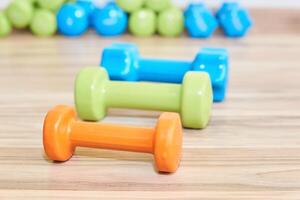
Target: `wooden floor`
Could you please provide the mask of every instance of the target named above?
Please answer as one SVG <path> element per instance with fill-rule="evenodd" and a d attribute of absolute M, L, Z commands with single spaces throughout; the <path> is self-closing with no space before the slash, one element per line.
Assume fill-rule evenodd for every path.
<path fill-rule="evenodd" d="M 230 40 L 217 33 L 212 39 L 206 40 L 190 39 L 184 36 L 174 39 L 156 37 L 144 39 L 127 36 L 116 38 L 101 38 L 92 33 L 78 39 L 69 39 L 58 36 L 50 39 L 39 39 L 25 33 L 17 33 L 8 38 L 0 40 L 0 199 L 40 199 L 48 197 L 54 199 L 202 199 L 300 199 L 300 18 L 299 11 L 277 10 L 252 10 L 255 25 L 248 37 L 238 40 Z M 83 67 L 98 65 L 102 48 L 116 41 L 136 42 L 140 47 L 141 54 L 150 57 L 163 57 L 181 59 L 192 59 L 199 48 L 207 46 L 228 48 L 231 56 L 231 66 L 228 98 L 226 102 L 214 105 L 212 118 L 209 127 L 203 131 L 184 130 L 184 145 L 181 165 L 177 173 L 170 175 L 156 173 L 153 167 L 153 159 L 151 155 L 125 152 L 78 148 L 72 160 L 61 164 L 50 162 L 44 155 L 42 143 L 42 133 L 43 119 L 48 109 L 58 104 L 73 105 L 73 87 L 75 74 Z M 111 110 L 105 121 L 143 126 L 154 126 L 159 113 L 153 112 Z"/>

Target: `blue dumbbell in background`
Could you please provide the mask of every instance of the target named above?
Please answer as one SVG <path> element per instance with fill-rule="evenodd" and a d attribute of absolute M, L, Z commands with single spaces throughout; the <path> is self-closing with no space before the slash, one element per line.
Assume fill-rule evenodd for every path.
<path fill-rule="evenodd" d="M 217 20 L 216 19 L 212 12 L 203 4 L 201 3 L 197 3 L 199 4 L 190 4 L 187 8 L 184 13 L 185 19 L 185 26 L 188 32 L 191 37 L 200 38 L 207 38 L 211 36 L 218 26 Z"/>
<path fill-rule="evenodd" d="M 105 7 L 95 9 L 92 15 L 92 23 L 96 31 L 99 35 L 108 36 L 114 36 L 122 34 L 126 31 L 128 20 L 127 14 L 115 3 L 111 2 L 104 6 Z"/>
<path fill-rule="evenodd" d="M 226 94 L 228 78 L 228 53 L 226 49 L 210 48 L 204 48 L 200 50 L 193 61 L 158 60 L 152 59 L 144 59 L 140 58 L 137 47 L 133 44 L 121 44 L 119 43 L 106 47 L 103 51 L 102 55 L 101 66 L 107 70 L 111 80 L 132 81 L 149 81 L 158 82 L 181 83 L 186 72 L 191 71 L 202 71 L 207 72 L 210 76 L 213 88 L 214 98 L 214 102 L 220 102 L 224 100 Z"/>
<path fill-rule="evenodd" d="M 229 37 L 243 37 L 248 31 L 251 27 L 252 26 L 252 22 L 247 10 L 242 7 L 236 2 L 225 2 L 217 12 L 216 15 L 217 18 L 219 23 L 223 30 L 225 35 Z"/>

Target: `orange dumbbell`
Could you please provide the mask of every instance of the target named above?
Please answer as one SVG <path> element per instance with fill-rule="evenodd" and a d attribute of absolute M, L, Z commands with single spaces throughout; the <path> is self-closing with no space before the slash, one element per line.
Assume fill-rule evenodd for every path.
<path fill-rule="evenodd" d="M 75 110 L 73 108 L 66 106 L 57 106 L 49 111 L 44 121 L 43 136 L 43 141 L 45 152 L 50 159 L 57 161 L 65 161 L 71 158 L 74 152 L 76 146 L 100 148 L 129 151 L 149 153 L 153 153 L 154 154 L 157 170 L 161 172 L 175 172 L 178 167 L 181 158 L 182 138 L 182 130 L 180 118 L 177 113 L 164 113 L 159 117 L 158 122 L 155 128 L 135 127 L 86 122 L 76 120 Z"/>

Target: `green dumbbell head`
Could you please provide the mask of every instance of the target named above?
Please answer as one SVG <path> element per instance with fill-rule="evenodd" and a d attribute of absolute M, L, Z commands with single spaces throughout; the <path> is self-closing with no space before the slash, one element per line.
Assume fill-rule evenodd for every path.
<path fill-rule="evenodd" d="M 142 9 L 132 13 L 129 20 L 129 29 L 131 33 L 137 36 L 150 36 L 154 34 L 156 30 L 156 16 L 155 12 L 149 9 Z"/>
<path fill-rule="evenodd" d="M 158 31 L 162 36 L 173 37 L 181 35 L 184 29 L 184 19 L 182 11 L 178 8 L 174 7 L 171 7 L 161 12 L 158 17 Z"/>
<path fill-rule="evenodd" d="M 37 9 L 35 12 L 30 25 L 31 30 L 35 35 L 44 37 L 46 36 L 50 36 L 54 35 L 57 29 L 57 25 L 56 18 L 55 14 L 48 10 L 44 9 Z"/>
<path fill-rule="evenodd" d="M 79 73 L 76 78 L 75 87 L 75 103 L 77 112 L 81 119 L 86 120 L 97 121 L 102 118 L 106 115 L 105 94 L 104 88 L 106 83 L 109 81 L 108 75 L 105 69 L 97 67 L 89 67 L 82 69 Z"/>
<path fill-rule="evenodd" d="M 33 6 L 29 1 L 21 0 L 14 0 L 8 7 L 6 13 L 9 20 L 14 27 L 19 28 L 24 28 L 28 26 L 32 18 L 33 14 Z"/>
<path fill-rule="evenodd" d="M 185 127 L 194 128 L 202 128 L 206 127 L 209 121 L 211 113 L 212 103 L 213 103 L 211 82 L 208 74 L 201 72 L 188 72 L 184 77 L 182 85 L 182 90 L 181 113 L 182 122 Z"/>
<path fill-rule="evenodd" d="M 42 8 L 54 11 L 58 10 L 65 1 L 66 0 L 36 0 L 39 6 Z"/>
<path fill-rule="evenodd" d="M 12 29 L 11 25 L 8 19 L 4 13 L 5 12 L 0 12 L 0 37 L 4 37 L 9 35 L 11 33 Z"/>
<path fill-rule="evenodd" d="M 116 0 L 116 2 L 118 5 L 119 6 L 125 11 L 130 13 L 138 10 L 144 5 L 145 0 Z"/>
<path fill-rule="evenodd" d="M 171 1 L 169 0 L 146 0 L 146 4 L 145 2 L 147 8 L 154 10 L 152 11 L 160 12 L 166 9 L 171 6 Z"/>

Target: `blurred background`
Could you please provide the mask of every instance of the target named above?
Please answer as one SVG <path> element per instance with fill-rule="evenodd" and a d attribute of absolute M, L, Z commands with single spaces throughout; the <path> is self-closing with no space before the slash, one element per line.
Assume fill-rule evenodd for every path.
<path fill-rule="evenodd" d="M 236 1 L 241 3 L 245 6 L 256 7 L 283 7 L 296 8 L 300 8 L 300 0 L 236 0 Z M 187 4 L 191 2 L 204 2 L 209 5 L 214 6 L 216 6 L 221 5 L 219 4 L 225 0 L 172 0 L 177 4 L 181 6 L 185 6 Z M 12 0 L 0 0 L 0 9 L 2 9 Z M 95 3 L 99 5 L 112 0 L 94 0 Z"/>

